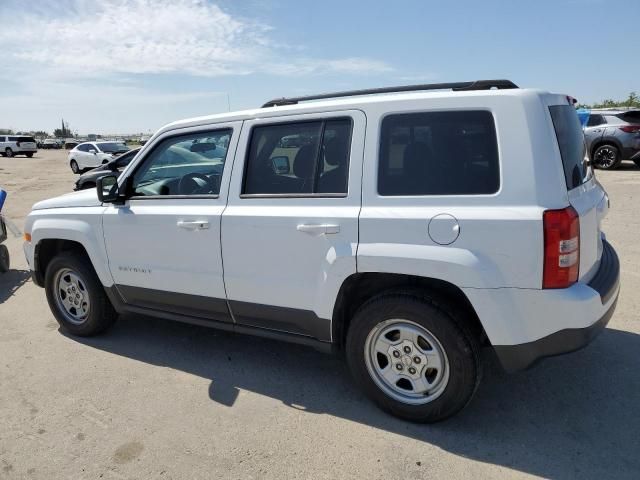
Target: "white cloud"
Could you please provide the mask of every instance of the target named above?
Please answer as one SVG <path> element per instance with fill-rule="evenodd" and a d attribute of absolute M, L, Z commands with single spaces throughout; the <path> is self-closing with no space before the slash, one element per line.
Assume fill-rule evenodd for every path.
<path fill-rule="evenodd" d="M 203 0 L 68 0 L 65 8 L 33 8 L 18 11 L 14 8 L 6 9 L 0 16 L 3 26 L 0 32 L 0 42 L 5 52 L 10 52 L 25 66 L 48 68 L 58 77 L 88 77 L 109 74 L 177 73 L 212 77 L 231 74 L 240 75 L 258 72 L 286 75 L 332 72 L 354 74 L 383 73 L 393 69 L 382 61 L 363 58 L 318 59 L 298 56 L 295 51 L 274 43 L 270 38 L 271 27 L 258 22 L 233 16 L 216 5 Z"/>

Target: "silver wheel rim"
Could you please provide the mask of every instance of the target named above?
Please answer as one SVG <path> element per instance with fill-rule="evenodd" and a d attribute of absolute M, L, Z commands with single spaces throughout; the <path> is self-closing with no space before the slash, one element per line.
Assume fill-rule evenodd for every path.
<path fill-rule="evenodd" d="M 378 324 L 368 335 L 365 344 L 365 361 L 368 372 L 379 388 L 392 398 L 405 404 L 418 405 L 432 402 L 442 394 L 448 384 L 450 368 L 446 352 L 436 337 L 428 330 L 417 323 L 401 319 L 391 319 Z"/>
<path fill-rule="evenodd" d="M 610 147 L 604 147 L 599 149 L 595 157 L 596 164 L 601 167 L 605 168 L 609 168 L 615 164 L 616 158 L 616 153 L 614 149 Z"/>
<path fill-rule="evenodd" d="M 85 281 L 73 270 L 65 268 L 58 271 L 53 283 L 55 288 L 55 296 L 56 302 L 61 312 L 69 322 L 78 325 L 83 323 L 87 320 L 90 310 L 90 300 Z"/>

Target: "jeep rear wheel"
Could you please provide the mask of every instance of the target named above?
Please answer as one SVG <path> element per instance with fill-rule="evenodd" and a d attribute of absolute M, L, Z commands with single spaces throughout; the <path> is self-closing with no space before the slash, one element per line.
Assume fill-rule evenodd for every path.
<path fill-rule="evenodd" d="M 609 170 L 617 168 L 621 162 L 621 158 L 619 149 L 613 145 L 607 144 L 599 146 L 594 152 L 593 157 L 594 167 L 605 170 Z"/>
<path fill-rule="evenodd" d="M 481 373 L 478 341 L 465 326 L 464 319 L 458 318 L 432 298 L 419 296 L 409 293 L 391 293 L 374 298 L 366 303 L 355 314 L 348 332 L 346 353 L 349 366 L 355 380 L 372 399 L 384 410 L 396 416 L 415 422 L 437 422 L 455 414 L 469 403 L 479 384 Z"/>
<path fill-rule="evenodd" d="M 45 289 L 49 306 L 61 327 L 72 334 L 80 336 L 90 336 L 100 333 L 110 327 L 116 319 L 117 315 L 105 293 L 101 284 L 88 259 L 74 252 L 63 252 L 52 259 L 47 268 L 45 276 Z"/>

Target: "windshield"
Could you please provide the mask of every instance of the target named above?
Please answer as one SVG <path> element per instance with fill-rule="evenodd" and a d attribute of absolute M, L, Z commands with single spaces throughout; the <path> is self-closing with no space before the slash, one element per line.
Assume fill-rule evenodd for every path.
<path fill-rule="evenodd" d="M 125 152 L 129 150 L 127 146 L 122 143 L 112 142 L 104 143 L 97 144 L 102 152 L 109 153 Z"/>
<path fill-rule="evenodd" d="M 586 154 L 584 135 L 578 116 L 574 107 L 570 105 L 556 105 L 549 107 L 561 155 L 567 188 L 570 190 L 579 186 L 589 179 L 591 175 L 591 171 Z"/>

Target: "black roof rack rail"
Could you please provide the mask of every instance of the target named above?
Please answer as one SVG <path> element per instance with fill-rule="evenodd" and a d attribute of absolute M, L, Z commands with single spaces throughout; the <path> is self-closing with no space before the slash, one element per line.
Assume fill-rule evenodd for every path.
<path fill-rule="evenodd" d="M 441 90 L 450 89 L 454 91 L 487 90 L 495 88 L 498 89 L 514 89 L 519 87 L 510 80 L 502 79 L 494 80 L 481 80 L 464 82 L 440 83 L 398 86 L 337 92 L 314 95 L 295 97 L 274 99 L 265 103 L 261 108 L 296 104 L 303 101 L 326 99 L 344 97 L 390 93 L 431 90 Z"/>

